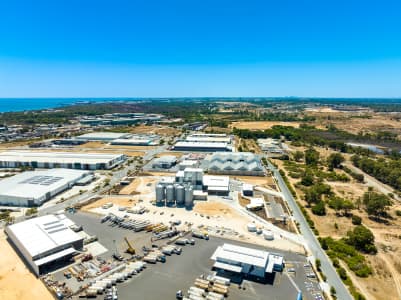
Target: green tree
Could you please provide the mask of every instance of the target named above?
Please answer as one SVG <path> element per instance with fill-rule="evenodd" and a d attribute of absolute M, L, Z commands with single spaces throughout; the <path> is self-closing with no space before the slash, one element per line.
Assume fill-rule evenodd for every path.
<path fill-rule="evenodd" d="M 298 150 L 293 153 L 293 157 L 295 161 L 300 162 L 304 157 L 304 153 L 301 151 Z"/>
<path fill-rule="evenodd" d="M 317 215 L 322 216 L 326 215 L 325 203 L 322 201 L 320 201 L 312 207 L 312 210 L 311 208 L 313 214 Z"/>
<path fill-rule="evenodd" d="M 305 160 L 305 164 L 308 165 L 313 166 L 317 166 L 317 165 L 319 162 L 320 155 L 318 151 L 317 152 L 314 148 L 310 148 L 306 150 L 305 150 L 304 154 Z"/>
<path fill-rule="evenodd" d="M 305 186 L 312 186 L 314 183 L 314 178 L 313 173 L 307 170 L 306 170 L 303 175 L 300 183 Z"/>
<path fill-rule="evenodd" d="M 363 199 L 363 203 L 365 207 L 365 209 L 368 214 L 377 218 L 380 217 L 384 217 L 386 216 L 386 212 L 392 204 L 392 202 L 390 198 L 383 194 L 377 193 L 373 191 L 370 190 L 364 194 Z"/>
<path fill-rule="evenodd" d="M 339 168 L 344 160 L 344 156 L 339 153 L 333 153 L 329 155 L 327 159 L 327 163 L 330 170 L 332 170 L 335 168 Z"/>
<path fill-rule="evenodd" d="M 369 229 L 362 225 L 357 225 L 352 231 L 348 231 L 347 234 L 346 242 L 350 245 L 354 246 L 357 249 L 363 252 L 372 254 L 376 254 L 377 250 L 374 244 L 375 239 L 373 234 Z"/>

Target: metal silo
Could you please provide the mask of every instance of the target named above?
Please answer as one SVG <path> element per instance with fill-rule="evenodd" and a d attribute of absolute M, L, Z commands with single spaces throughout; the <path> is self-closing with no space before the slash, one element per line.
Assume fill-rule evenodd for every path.
<path fill-rule="evenodd" d="M 165 195 L 165 189 L 163 185 L 159 183 L 159 184 L 156 185 L 156 204 L 159 205 L 164 205 Z"/>
<path fill-rule="evenodd" d="M 189 208 L 193 206 L 193 189 L 190 185 L 185 188 L 185 205 L 188 209 Z"/>
<path fill-rule="evenodd" d="M 170 185 L 167 186 L 166 191 L 166 201 L 167 205 L 170 205 L 174 203 L 175 202 L 174 191 L 174 186 L 170 184 Z"/>
<path fill-rule="evenodd" d="M 181 185 L 177 185 L 176 188 L 175 193 L 176 191 L 176 198 L 177 206 L 183 206 L 185 203 L 185 190 L 183 186 Z"/>

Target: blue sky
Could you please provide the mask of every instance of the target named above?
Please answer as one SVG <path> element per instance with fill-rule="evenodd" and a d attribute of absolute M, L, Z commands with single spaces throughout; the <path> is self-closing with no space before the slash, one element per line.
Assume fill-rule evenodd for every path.
<path fill-rule="evenodd" d="M 288 1 L 192 0 L 94 1 L 90 0 L 16 1 L 0 1 L 0 97 L 97 97 L 238 96 L 385 97 L 401 97 L 401 1 L 308 0 Z"/>

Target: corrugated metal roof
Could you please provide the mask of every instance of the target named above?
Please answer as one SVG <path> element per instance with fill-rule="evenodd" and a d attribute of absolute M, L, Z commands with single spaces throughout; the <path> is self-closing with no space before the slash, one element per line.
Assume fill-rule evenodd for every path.
<path fill-rule="evenodd" d="M 267 264 L 268 260 L 269 253 L 268 252 L 251 248 L 238 246 L 226 243 L 222 246 L 218 247 L 212 257 L 215 261 L 223 260 L 237 262 L 265 268 Z"/>
<path fill-rule="evenodd" d="M 0 197 L 15 197 L 29 199 L 38 199 L 45 197 L 46 193 L 54 191 L 66 185 L 71 184 L 92 173 L 93 172 L 88 171 L 57 168 L 59 169 L 54 169 L 35 171 L 27 171 L 4 179 L 0 181 Z"/>
<path fill-rule="evenodd" d="M 234 272 L 239 273 L 242 271 L 242 267 L 228 264 L 220 262 L 215 262 L 213 266 L 213 267 L 225 270 Z"/>
<path fill-rule="evenodd" d="M 47 263 L 55 260 L 66 256 L 72 254 L 76 252 L 77 251 L 73 248 L 71 247 L 69 248 L 68 248 L 59 252 L 52 254 L 43 258 L 39 259 L 33 262 L 38 266 L 43 265 Z"/>
<path fill-rule="evenodd" d="M 32 257 L 36 256 L 56 248 L 60 246 L 67 245 L 82 239 L 77 233 L 66 227 L 62 218 L 55 215 L 47 215 L 45 216 L 35 218 L 11 225 L 6 229 L 11 232 L 12 232 L 20 243 Z"/>

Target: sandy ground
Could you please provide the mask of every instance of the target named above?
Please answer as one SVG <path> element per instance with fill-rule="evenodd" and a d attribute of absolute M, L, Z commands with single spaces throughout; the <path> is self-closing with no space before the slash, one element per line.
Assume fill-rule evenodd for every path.
<path fill-rule="evenodd" d="M 181 152 L 161 152 L 163 153 L 159 153 L 155 156 L 157 157 L 170 156 L 174 156 L 178 158 L 182 157 L 185 154 Z"/>
<path fill-rule="evenodd" d="M 9 300 L 30 300 L 34 299 L 47 300 L 53 300 L 54 298 L 41 281 L 32 274 L 10 245 L 6 239 L 6 237 L 3 231 L 0 232 L 0 247 L 1 251 L 0 260 L 0 299 Z"/>
<path fill-rule="evenodd" d="M 121 195 L 130 195 L 134 192 L 145 193 L 150 193 L 154 187 L 154 183 L 156 182 L 156 179 L 152 178 L 142 177 L 137 177 L 127 186 L 122 189 L 119 193 Z M 147 185 L 150 184 L 149 186 Z"/>
<path fill-rule="evenodd" d="M 338 128 L 352 133 L 357 134 L 362 131 L 365 132 L 370 132 L 387 131 L 394 132 L 400 134 L 401 130 L 401 121 L 397 120 L 396 116 L 389 115 L 383 114 L 374 114 L 369 118 L 363 118 L 353 117 L 348 113 L 335 113 L 332 112 L 328 113 L 320 114 L 308 113 L 317 117 L 317 121 L 310 123 L 318 128 L 324 129 L 328 124 L 333 124 Z"/>
<path fill-rule="evenodd" d="M 276 185 L 272 177 L 270 176 L 265 177 L 259 176 L 230 176 L 230 178 L 242 181 L 243 182 L 255 185 L 266 186 Z"/>
<path fill-rule="evenodd" d="M 109 196 L 111 197 L 105 197 L 88 205 L 82 207 L 81 210 L 86 211 L 90 211 L 95 208 L 99 208 L 102 209 L 101 206 L 109 202 L 112 202 L 115 206 L 122 207 L 126 207 L 133 206 L 136 202 L 133 197 Z"/>
<path fill-rule="evenodd" d="M 298 128 L 300 124 L 299 122 L 289 122 L 269 121 L 251 121 L 247 122 L 234 122 L 230 124 L 230 128 L 244 129 L 257 130 L 261 130 L 268 129 L 275 125 L 288 126 L 290 126 Z"/>
<path fill-rule="evenodd" d="M 160 126 L 154 125 L 150 126 L 140 125 L 139 126 L 135 126 L 129 129 L 131 133 L 144 134 L 157 134 L 163 136 L 168 136 L 175 135 L 181 133 L 181 130 L 166 126 Z"/>
<path fill-rule="evenodd" d="M 93 141 L 89 142 L 88 142 L 81 145 L 76 146 L 75 148 L 86 148 L 99 149 L 104 147 L 106 145 L 103 142 Z"/>

